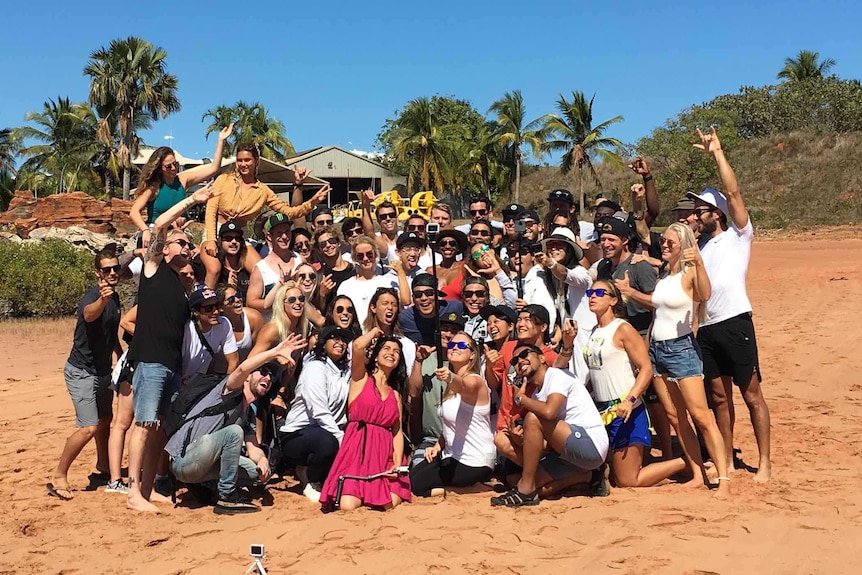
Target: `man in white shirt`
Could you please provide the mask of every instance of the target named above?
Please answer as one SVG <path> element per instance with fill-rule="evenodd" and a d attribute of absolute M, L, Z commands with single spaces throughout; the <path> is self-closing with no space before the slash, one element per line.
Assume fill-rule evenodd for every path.
<path fill-rule="evenodd" d="M 218 356 L 218 365 L 225 369 L 224 373 L 231 373 L 239 366 L 238 347 L 230 321 L 220 315 L 221 303 L 215 290 L 205 287 L 194 291 L 189 296 L 189 304 L 192 317 L 187 321 L 184 331 L 182 355 L 182 383 L 185 384 L 197 375 L 207 373 L 214 359 Z"/>
<path fill-rule="evenodd" d="M 706 305 L 709 318 L 698 328 L 697 339 L 702 351 L 705 380 L 710 383 L 716 418 L 726 446 L 729 470 L 734 468 L 733 445 L 733 427 L 735 416 L 732 398 L 732 384 L 738 385 L 749 410 L 759 453 L 758 470 L 754 477 L 755 482 L 767 482 L 771 476 L 770 443 L 770 414 L 761 390 L 761 378 L 751 305 L 746 292 L 746 279 L 753 240 L 753 228 L 733 170 L 724 155 L 714 127 L 708 135 L 697 131 L 702 143 L 696 146 L 713 155 L 717 163 L 724 193 L 709 188 L 699 195 L 692 193 L 687 194 L 695 203 L 694 211 L 700 224 L 699 242 L 705 268 L 710 278 L 712 294 Z"/>

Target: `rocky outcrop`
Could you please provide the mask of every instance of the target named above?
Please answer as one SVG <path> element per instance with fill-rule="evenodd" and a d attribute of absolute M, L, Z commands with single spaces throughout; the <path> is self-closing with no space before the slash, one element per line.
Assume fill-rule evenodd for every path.
<path fill-rule="evenodd" d="M 116 247 L 118 243 L 115 237 L 110 235 L 97 233 L 78 226 L 71 226 L 67 228 L 38 228 L 31 231 L 28 239 L 24 242 L 36 242 L 49 239 L 60 239 L 79 247 L 85 248 L 94 253 L 98 252 L 107 246 L 112 245 L 120 252 L 133 250 L 134 241 L 120 242 L 118 249 Z"/>
<path fill-rule="evenodd" d="M 82 192 L 76 192 L 52 195 L 37 199 L 28 191 L 16 191 L 6 212 L 0 215 L 0 227 L 16 234 L 23 238 L 29 237 L 32 231 L 39 228 L 67 228 L 75 226 L 100 234 L 113 234 L 123 237 L 129 237 L 137 231 L 128 214 L 132 202 L 116 199 L 102 201 Z"/>

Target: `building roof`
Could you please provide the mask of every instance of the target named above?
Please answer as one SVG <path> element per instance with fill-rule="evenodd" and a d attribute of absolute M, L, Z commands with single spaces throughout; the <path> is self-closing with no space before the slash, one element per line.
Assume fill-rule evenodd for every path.
<path fill-rule="evenodd" d="M 278 162 L 261 157 L 259 161 L 257 173 L 259 180 L 272 188 L 277 193 L 285 191 L 286 186 L 292 186 L 294 182 L 294 176 L 293 169 Z M 232 157 L 223 159 L 220 171 L 222 173 L 231 171 L 235 169 L 236 158 Z M 304 181 L 305 186 L 311 185 L 322 186 L 327 184 L 326 180 L 310 175 Z"/>
<path fill-rule="evenodd" d="M 174 150 L 174 154 L 177 162 L 183 167 L 190 166 L 195 166 L 202 165 L 206 163 L 210 163 L 211 160 L 207 159 L 194 159 L 183 156 L 180 152 Z M 132 163 L 136 165 L 145 165 L 149 160 L 152 154 L 155 150 L 155 148 L 141 148 L 139 153 Z"/>
<path fill-rule="evenodd" d="M 337 146 L 332 145 L 319 147 L 299 152 L 293 156 L 286 158 L 285 163 L 288 166 L 305 161 L 315 156 L 334 150 L 351 156 L 357 158 L 384 170 L 391 171 L 388 167 L 378 162 L 371 160 L 366 157 L 359 155 L 343 149 Z"/>

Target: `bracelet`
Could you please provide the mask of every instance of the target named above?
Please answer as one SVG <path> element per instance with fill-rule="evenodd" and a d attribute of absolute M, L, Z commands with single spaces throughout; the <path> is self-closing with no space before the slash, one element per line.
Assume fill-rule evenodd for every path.
<path fill-rule="evenodd" d="M 574 346 L 570 346 L 572 347 L 561 347 L 560 349 L 560 353 L 572 353 L 574 349 Z"/>
<path fill-rule="evenodd" d="M 647 174 L 643 176 L 643 182 L 646 183 L 652 180 L 653 180 L 653 176 L 651 174 Z"/>

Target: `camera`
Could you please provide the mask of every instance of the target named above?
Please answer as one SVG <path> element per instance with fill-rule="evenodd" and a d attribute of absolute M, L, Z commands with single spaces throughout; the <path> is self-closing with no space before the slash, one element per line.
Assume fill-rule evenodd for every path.
<path fill-rule="evenodd" d="M 440 229 L 439 223 L 433 222 L 429 222 L 426 226 L 426 242 L 432 243 L 436 242 L 437 237 L 439 233 Z"/>
<path fill-rule="evenodd" d="M 517 234 L 523 234 L 526 230 L 526 224 L 524 220 L 523 219 L 519 219 L 514 221 L 514 229 Z"/>
<path fill-rule="evenodd" d="M 541 243 L 535 242 L 531 247 L 531 252 L 533 256 L 543 253 L 543 247 Z"/>
<path fill-rule="evenodd" d="M 249 553 L 252 557 L 257 558 L 264 558 L 265 554 L 264 544 L 251 544 Z"/>

